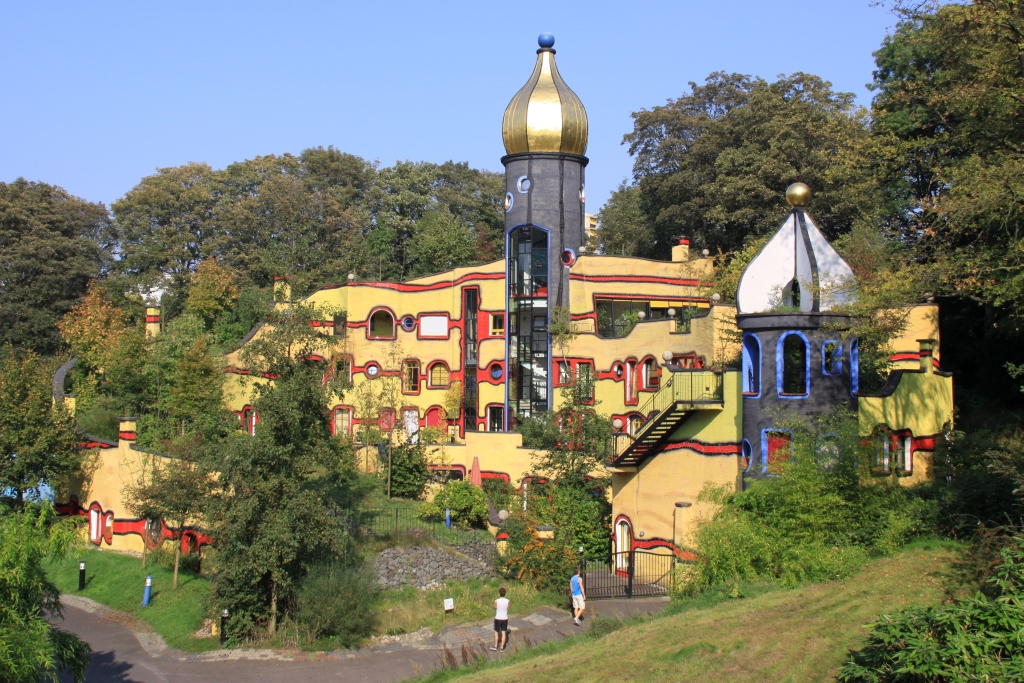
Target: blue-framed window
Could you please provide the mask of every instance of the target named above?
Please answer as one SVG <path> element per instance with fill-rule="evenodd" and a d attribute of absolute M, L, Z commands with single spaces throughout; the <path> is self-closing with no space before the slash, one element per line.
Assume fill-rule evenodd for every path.
<path fill-rule="evenodd" d="M 851 394 L 856 395 L 859 390 L 859 342 L 856 338 L 851 341 L 850 350 L 850 365 L 851 387 Z"/>
<path fill-rule="evenodd" d="M 792 431 L 787 429 L 767 428 L 761 430 L 761 454 L 762 474 L 769 475 L 776 475 L 781 474 L 782 466 L 793 459 L 793 448 Z"/>
<path fill-rule="evenodd" d="M 742 391 L 745 396 L 752 397 L 759 397 L 761 392 L 761 345 L 756 335 L 748 333 L 744 335 L 742 347 Z"/>
<path fill-rule="evenodd" d="M 780 398 L 789 399 L 798 399 L 805 398 L 809 395 L 810 383 L 810 366 L 809 362 L 810 350 L 809 340 L 799 331 L 789 331 L 782 335 L 778 341 L 776 359 L 777 392 Z"/>
<path fill-rule="evenodd" d="M 843 351 L 843 346 L 841 341 L 835 340 L 826 340 L 822 342 L 821 350 L 822 364 L 822 374 L 832 376 L 840 375 L 842 373 Z"/>

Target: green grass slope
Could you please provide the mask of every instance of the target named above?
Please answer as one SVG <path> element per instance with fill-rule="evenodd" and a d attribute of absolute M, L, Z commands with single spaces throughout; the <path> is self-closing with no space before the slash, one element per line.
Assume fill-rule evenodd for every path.
<path fill-rule="evenodd" d="M 915 606 L 940 603 L 959 586 L 955 565 L 958 549 L 947 543 L 915 543 L 894 556 L 870 562 L 862 572 L 847 581 L 805 586 L 797 589 L 772 591 L 751 598 L 733 599 L 705 609 L 692 609 L 618 630 L 600 638 L 584 638 L 566 647 L 541 647 L 538 653 L 522 653 L 506 665 L 490 664 L 462 672 L 438 672 L 428 680 L 486 681 L 491 683 L 520 681 L 570 683 L 576 681 L 637 681 L 796 682 L 833 680 L 849 651 L 863 644 L 866 633 L 864 625 L 875 620 L 877 615 Z"/>
<path fill-rule="evenodd" d="M 172 590 L 173 570 L 151 561 L 143 571 L 140 559 L 119 553 L 89 549 L 69 556 L 65 561 L 45 565 L 47 574 L 63 593 L 81 595 L 114 609 L 135 615 L 147 622 L 161 635 L 170 647 L 188 651 L 197 651 L 218 648 L 219 644 L 217 638 L 197 639 L 190 636 L 201 627 L 206 614 L 210 584 L 207 580 L 186 572 L 179 572 L 179 589 Z M 83 591 L 78 591 L 78 561 L 86 561 L 87 576 L 92 575 Z M 142 601 L 146 575 L 153 576 L 152 598 L 150 606 L 143 608 Z"/>

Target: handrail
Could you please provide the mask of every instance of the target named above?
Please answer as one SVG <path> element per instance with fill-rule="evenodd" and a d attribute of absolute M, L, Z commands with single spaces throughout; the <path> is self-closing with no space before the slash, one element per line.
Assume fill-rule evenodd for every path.
<path fill-rule="evenodd" d="M 679 403 L 699 404 L 704 403 L 722 403 L 724 399 L 724 385 L 721 373 L 709 370 L 686 370 L 682 371 L 671 371 L 669 378 L 665 383 L 638 411 L 644 417 L 644 424 L 635 436 L 626 432 L 612 435 L 612 451 L 615 458 L 620 455 L 653 424 L 656 417 L 669 408 Z"/>

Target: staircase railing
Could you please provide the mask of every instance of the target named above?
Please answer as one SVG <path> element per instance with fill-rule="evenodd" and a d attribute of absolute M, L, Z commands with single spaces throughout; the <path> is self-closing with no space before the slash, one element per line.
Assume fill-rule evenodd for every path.
<path fill-rule="evenodd" d="M 642 437 L 662 413 L 680 403 L 689 404 L 721 404 L 724 400 L 724 392 L 723 377 L 721 373 L 708 370 L 684 370 L 668 372 L 669 377 L 660 389 L 649 398 L 638 411 L 644 417 L 644 423 L 634 436 L 627 431 L 612 434 L 609 452 L 612 461 L 623 453 L 638 439 Z"/>

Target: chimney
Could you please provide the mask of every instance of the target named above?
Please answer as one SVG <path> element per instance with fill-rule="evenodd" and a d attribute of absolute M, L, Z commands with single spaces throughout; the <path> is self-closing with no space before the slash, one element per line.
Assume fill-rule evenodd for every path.
<path fill-rule="evenodd" d="M 138 418 L 136 417 L 119 417 L 119 441 L 136 442 L 136 425 Z"/>
<path fill-rule="evenodd" d="M 678 237 L 678 243 L 672 247 L 671 258 L 672 262 L 684 262 L 689 260 L 690 242 L 688 238 L 684 237 Z"/>
<path fill-rule="evenodd" d="M 275 303 L 289 303 L 291 299 L 290 277 L 284 276 L 274 276 L 274 299 Z"/>
<path fill-rule="evenodd" d="M 161 308 L 157 306 L 146 307 L 146 318 L 145 322 L 146 336 L 151 339 L 157 337 L 161 330 Z"/>
<path fill-rule="evenodd" d="M 933 339 L 919 339 L 919 346 L 920 367 L 923 372 L 930 373 L 933 371 L 933 352 L 937 341 Z"/>

